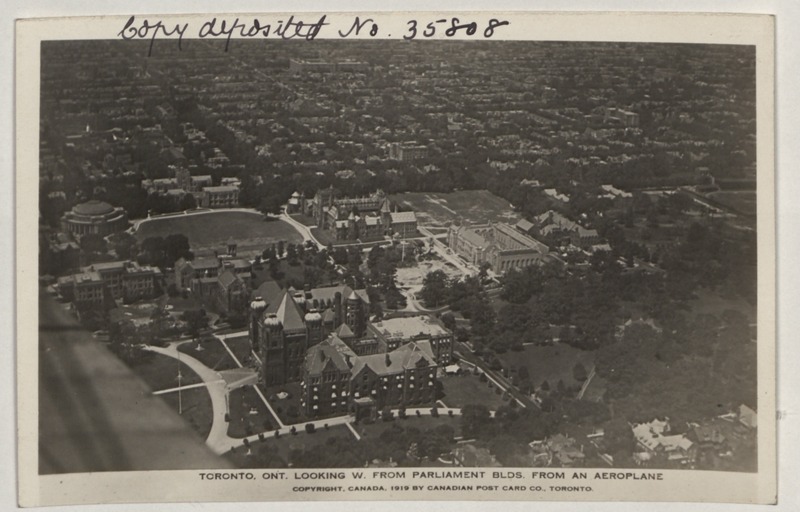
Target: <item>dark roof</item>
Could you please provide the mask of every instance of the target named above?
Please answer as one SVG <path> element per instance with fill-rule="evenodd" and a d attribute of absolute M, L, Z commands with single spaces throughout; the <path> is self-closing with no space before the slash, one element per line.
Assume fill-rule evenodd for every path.
<path fill-rule="evenodd" d="M 90 200 L 90 201 L 77 205 L 73 207 L 73 212 L 77 214 L 89 216 L 99 215 L 103 215 L 111 213 L 114 211 L 114 207 L 107 203 L 99 200 Z"/>
<path fill-rule="evenodd" d="M 319 344 L 312 347 L 308 350 L 305 361 L 305 368 L 309 375 L 316 376 L 320 375 L 324 370 L 334 368 L 341 372 L 349 372 L 351 367 L 351 362 L 358 358 L 356 355 L 341 339 L 334 335 L 331 335 Z"/>
<path fill-rule="evenodd" d="M 223 272 L 219 275 L 218 280 L 221 285 L 226 288 L 230 286 L 234 282 L 238 280 L 241 281 L 238 275 L 233 272 L 232 270 L 228 269 Z"/>
<path fill-rule="evenodd" d="M 354 337 L 354 334 L 350 328 L 347 324 L 343 323 L 336 329 L 335 334 L 342 338 L 350 338 Z"/>
<path fill-rule="evenodd" d="M 252 298 L 260 297 L 268 304 L 274 303 L 272 302 L 280 296 L 282 290 L 276 281 L 268 280 L 262 283 L 252 294 Z"/>
<path fill-rule="evenodd" d="M 357 359 L 354 366 L 352 374 L 354 376 L 365 366 L 369 367 L 376 375 L 389 375 L 401 372 L 405 369 L 411 369 L 421 367 L 435 367 L 436 363 L 434 359 L 430 343 L 426 341 L 419 342 L 410 342 L 400 347 L 389 353 L 362 356 Z"/>
<path fill-rule="evenodd" d="M 284 330 L 300 330 L 305 329 L 305 324 L 303 320 L 303 314 L 291 295 L 284 289 L 281 295 L 275 302 L 270 303 L 265 312 L 265 316 L 275 315 L 282 324 Z"/>

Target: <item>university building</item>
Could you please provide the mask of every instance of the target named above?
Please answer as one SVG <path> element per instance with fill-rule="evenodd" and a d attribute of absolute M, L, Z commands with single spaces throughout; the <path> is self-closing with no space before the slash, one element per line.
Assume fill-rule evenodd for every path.
<path fill-rule="evenodd" d="M 383 191 L 379 190 L 373 194 L 365 197 L 337 197 L 332 187 L 331 188 L 319 190 L 313 199 L 309 201 L 296 192 L 289 201 L 289 211 L 300 210 L 314 218 L 318 227 L 324 230 L 336 241 L 368 241 L 377 240 L 390 236 L 405 238 L 417 236 L 417 220 L 414 212 L 398 212 L 396 208 L 392 208 L 391 202 Z"/>
<path fill-rule="evenodd" d="M 114 207 L 108 203 L 96 200 L 91 200 L 74 206 L 70 211 L 65 213 L 61 220 L 62 231 L 69 233 L 79 238 L 87 234 L 92 234 L 105 237 L 110 234 L 122 231 L 128 228 L 128 221 L 127 214 L 122 207 Z"/>
<path fill-rule="evenodd" d="M 520 232 L 507 224 L 499 223 L 490 223 L 481 225 L 465 226 L 451 225 L 448 231 L 448 244 L 451 250 L 470 263 L 477 265 L 488 263 L 496 273 L 502 273 L 514 268 L 522 268 L 542 262 L 549 252 L 548 246 Z"/>
<path fill-rule="evenodd" d="M 82 268 L 80 273 L 63 277 L 58 280 L 58 291 L 65 298 L 79 304 L 104 305 L 113 300 L 119 300 L 130 301 L 154 298 L 161 292 L 162 276 L 161 271 L 155 267 L 145 266 L 129 261 L 119 261 L 115 262 L 98 263 Z"/>
<path fill-rule="evenodd" d="M 262 361 L 261 374 L 262 382 L 266 387 L 301 381 L 303 392 L 303 406 L 308 415 L 315 416 L 352 412 L 374 414 L 377 409 L 386 406 L 432 404 L 437 365 L 449 364 L 452 358 L 452 334 L 435 320 L 422 316 L 384 321 L 373 324 L 369 322 L 369 300 L 364 290 L 355 290 L 343 285 L 303 290 L 282 290 L 274 297 L 257 297 L 251 302 L 249 329 L 252 348 Z"/>

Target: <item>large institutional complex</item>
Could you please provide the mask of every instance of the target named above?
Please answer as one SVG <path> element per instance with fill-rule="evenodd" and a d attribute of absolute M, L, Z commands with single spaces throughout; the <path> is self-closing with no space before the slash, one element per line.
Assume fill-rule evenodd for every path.
<path fill-rule="evenodd" d="M 414 212 L 399 212 L 392 208 L 391 202 L 383 191 L 379 190 L 373 194 L 365 197 L 337 197 L 333 188 L 319 190 L 313 199 L 308 200 L 301 194 L 295 192 L 290 201 L 290 209 L 298 210 L 314 218 L 318 227 L 326 231 L 335 241 L 367 241 L 378 240 L 388 236 L 397 236 L 404 238 L 417 236 L 417 219 Z"/>
<path fill-rule="evenodd" d="M 141 185 L 151 193 L 159 193 L 174 196 L 179 198 L 187 194 L 193 195 L 198 206 L 209 208 L 229 208 L 237 206 L 239 201 L 239 180 L 232 178 L 222 178 L 222 183 L 218 186 L 213 186 L 212 175 L 198 175 L 192 176 L 187 168 L 178 166 L 172 169 L 176 176 L 170 178 L 148 179 L 142 181 Z"/>
<path fill-rule="evenodd" d="M 463 226 L 451 225 L 448 232 L 448 245 L 456 253 L 469 262 L 476 265 L 488 263 L 495 272 L 502 273 L 513 268 L 520 268 L 541 262 L 550 250 L 546 245 L 522 233 L 509 225 L 500 223 L 490 223 L 481 225 Z"/>
<path fill-rule="evenodd" d="M 434 319 L 422 316 L 387 320 L 373 324 L 369 322 L 369 299 L 364 290 L 355 290 L 342 285 L 300 291 L 282 290 L 273 298 L 258 297 L 252 301 L 249 328 L 252 347 L 261 360 L 261 376 L 265 386 L 281 385 L 291 382 L 301 382 L 303 391 L 302 401 L 308 415 L 315 416 L 344 412 L 374 411 L 381 407 L 433 403 L 437 365 L 449 363 L 453 357 L 453 334 Z"/>

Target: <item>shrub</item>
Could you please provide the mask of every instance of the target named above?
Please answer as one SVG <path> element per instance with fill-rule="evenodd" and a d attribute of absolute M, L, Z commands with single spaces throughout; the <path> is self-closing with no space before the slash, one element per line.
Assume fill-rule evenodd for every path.
<path fill-rule="evenodd" d="M 439 416 L 438 408 L 437 407 L 433 407 L 431 410 L 431 416 L 436 418 L 437 417 Z"/>
<path fill-rule="evenodd" d="M 452 416 L 453 418 L 454 414 L 453 410 L 448 410 L 448 414 L 451 418 Z"/>
<path fill-rule="evenodd" d="M 312 434 L 315 433 L 316 429 L 315 425 L 313 423 L 309 423 L 305 425 L 305 429 L 308 434 Z"/>

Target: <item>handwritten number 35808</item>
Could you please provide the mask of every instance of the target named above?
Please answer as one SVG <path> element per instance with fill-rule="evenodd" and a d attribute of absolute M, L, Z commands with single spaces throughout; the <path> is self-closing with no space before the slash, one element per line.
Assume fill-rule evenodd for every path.
<path fill-rule="evenodd" d="M 450 19 L 451 26 L 445 30 L 446 37 L 453 37 L 463 30 L 466 35 L 471 36 L 478 31 L 478 22 L 461 23 L 459 18 L 454 17 Z M 509 24 L 508 21 L 491 18 L 482 35 L 485 39 L 493 36 L 496 28 Z M 427 23 L 421 33 L 421 36 L 428 38 L 433 37 L 436 33 L 438 25 L 449 22 L 446 18 Z M 408 28 L 408 33 L 403 35 L 403 39 L 410 40 L 415 39 L 419 34 L 419 24 L 417 20 L 410 20 L 407 22 Z"/>

